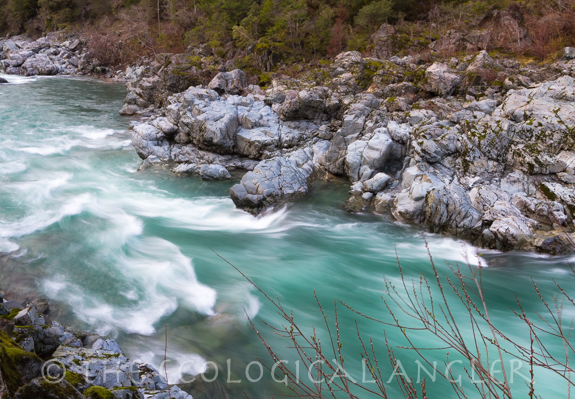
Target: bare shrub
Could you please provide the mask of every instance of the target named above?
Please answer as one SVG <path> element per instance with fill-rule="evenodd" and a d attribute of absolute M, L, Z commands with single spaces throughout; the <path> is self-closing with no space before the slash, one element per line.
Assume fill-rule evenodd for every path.
<path fill-rule="evenodd" d="M 262 321 L 273 333 L 282 338 L 317 382 L 311 383 L 299 378 L 298 369 L 290 368 L 267 342 L 264 332 L 259 331 L 250 319 L 252 327 L 266 348 L 275 365 L 276 378 L 286 377 L 289 382 L 288 387 L 297 397 L 310 398 L 345 397 L 353 399 L 369 394 L 387 399 L 390 379 L 385 381 L 373 338 L 364 338 L 356 322 L 355 327 L 361 348 L 360 359 L 366 367 L 374 383 L 368 385 L 357 382 L 346 372 L 342 347 L 338 314 L 342 306 L 363 318 L 399 332 L 408 344 L 396 348 L 414 351 L 450 385 L 458 398 L 490 397 L 497 398 L 513 398 L 509 379 L 513 371 L 505 367 L 504 356 L 528 364 L 530 380 L 526 382 L 530 398 L 536 398 L 535 371 L 545 370 L 564 380 L 568 398 L 574 383 L 572 379 L 573 367 L 570 360 L 575 353 L 575 348 L 571 338 L 574 320 L 566 320 L 565 305 L 575 307 L 575 299 L 566 292 L 561 284 L 556 283 L 557 291 L 551 302 L 546 299 L 532 279 L 534 293 L 547 312 L 530 317 L 516 295 L 517 308 L 509 313 L 525 324 L 525 337 L 511 337 L 492 321 L 483 288 L 481 263 L 476 267 L 467 264 L 468 271 L 464 273 L 458 266 L 450 266 L 453 275 L 441 277 L 424 236 L 424 241 L 429 255 L 432 278 L 422 276 L 416 281 L 405 276 L 398 257 L 397 261 L 401 279 L 399 284 L 386 280 L 382 298 L 387 317 L 380 318 L 362 313 L 342 301 L 334 300 L 333 316 L 335 321 L 331 326 L 325 311 L 316 295 L 319 314 L 326 329 L 321 335 L 315 327 L 306 329 L 299 324 L 293 312 L 283 306 L 278 296 L 272 298 L 236 267 L 216 253 L 222 259 L 233 267 L 257 289 L 276 310 L 283 321 L 274 326 Z M 468 362 L 464 369 L 475 392 L 469 392 L 455 379 L 451 369 L 443 371 L 436 366 L 434 359 L 429 356 L 430 351 L 446 352 L 446 365 L 453 356 L 453 351 Z M 429 387 L 424 380 L 417 385 L 400 373 L 394 373 L 397 385 L 405 398 L 427 398 Z M 383 332 L 388 361 L 395 372 L 401 360 Z M 500 381 L 492 376 L 493 361 L 500 362 L 503 377 Z M 465 316 L 455 318 L 456 306 L 463 307 Z M 552 352 L 552 347 L 563 347 L 563 355 Z M 426 340 L 426 348 L 417 344 L 427 334 Z M 448 300 L 448 291 L 453 295 Z"/>

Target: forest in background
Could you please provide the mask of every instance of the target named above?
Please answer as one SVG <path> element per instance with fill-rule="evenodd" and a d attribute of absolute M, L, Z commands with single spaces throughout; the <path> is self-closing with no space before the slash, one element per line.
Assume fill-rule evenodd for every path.
<path fill-rule="evenodd" d="M 28 34 L 37 37 L 46 32 L 62 29 L 81 33 L 90 39 L 92 50 L 103 64 L 116 65 L 132 62 L 136 57 L 164 52 L 184 52 L 189 46 L 206 49 L 205 53 L 223 60 L 234 59 L 245 69 L 263 70 L 262 58 L 272 60 L 273 65 L 291 65 L 330 58 L 345 50 L 356 50 L 368 54 L 372 36 L 384 22 L 391 24 L 400 30 L 404 52 L 428 51 L 428 45 L 449 30 L 469 31 L 478 25 L 485 14 L 491 11 L 514 9 L 535 43 L 526 50 L 527 55 L 544 59 L 563 47 L 575 44 L 575 0 L 467 0 L 226 0 L 0 0 L 0 35 Z"/>

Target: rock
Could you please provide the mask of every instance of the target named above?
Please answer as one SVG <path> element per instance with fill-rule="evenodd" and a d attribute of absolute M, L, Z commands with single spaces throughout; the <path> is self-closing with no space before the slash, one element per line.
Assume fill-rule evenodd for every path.
<path fill-rule="evenodd" d="M 6 80 L 6 79 L 0 77 L 0 84 L 10 83 Z"/>
<path fill-rule="evenodd" d="M 525 243 L 532 234 L 532 230 L 531 229 L 523 218 L 516 216 L 510 216 L 495 220 L 489 229 L 501 244 L 504 250 L 505 249 L 519 248 Z"/>
<path fill-rule="evenodd" d="M 393 42 L 394 36 L 396 32 L 395 28 L 391 25 L 387 24 L 383 24 L 371 37 L 373 44 L 372 56 L 376 58 L 384 60 L 388 59 L 392 56 L 393 52 Z"/>
<path fill-rule="evenodd" d="M 169 143 L 166 136 L 163 132 L 151 125 L 146 123 L 142 123 L 133 127 L 132 141 L 137 153 L 141 159 L 145 159 L 150 156 L 154 156 L 165 163 L 171 159 Z"/>
<path fill-rule="evenodd" d="M 4 303 L 3 301 L 3 305 L 7 310 L 18 309 L 23 309 L 24 307 L 20 302 L 16 301 L 5 301 Z"/>
<path fill-rule="evenodd" d="M 286 97 L 285 93 L 280 92 L 276 91 L 273 91 L 267 95 L 266 96 L 264 100 L 265 104 L 271 107 L 274 104 L 279 104 L 283 103 L 286 99 Z"/>
<path fill-rule="evenodd" d="M 112 393 L 116 399 L 144 399 L 145 397 L 144 392 L 143 394 L 143 389 L 138 390 L 134 389 L 113 389 Z"/>
<path fill-rule="evenodd" d="M 26 76 L 45 75 L 56 75 L 60 70 L 59 66 L 53 63 L 47 55 L 43 54 L 37 54 L 27 59 L 22 65 L 22 68 L 26 70 Z"/>
<path fill-rule="evenodd" d="M 169 137 L 173 137 L 178 131 L 178 127 L 170 122 L 167 118 L 163 117 L 161 117 L 154 120 L 153 119 L 152 126 L 153 126 L 160 130 L 169 138 Z"/>
<path fill-rule="evenodd" d="M 244 92 L 248 85 L 246 76 L 244 72 L 239 69 L 237 69 L 230 72 L 222 72 L 218 73 L 208 85 L 208 89 L 215 90 L 219 95 L 226 94 L 238 95 Z"/>
<path fill-rule="evenodd" d="M 183 163 L 178 165 L 172 169 L 172 172 L 178 174 L 190 174 L 199 173 L 200 167 L 200 166 L 194 163 Z"/>
<path fill-rule="evenodd" d="M 559 56 L 561 57 L 561 60 L 565 60 L 566 61 L 575 59 L 575 48 L 573 47 L 566 47 L 560 52 Z"/>
<path fill-rule="evenodd" d="M 13 399 L 26 399 L 30 398 L 45 399 L 85 399 L 85 397 L 71 385 L 67 381 L 63 380 L 57 383 L 52 383 L 47 381 L 42 378 L 37 378 L 35 379 L 18 390 Z"/>
<path fill-rule="evenodd" d="M 572 150 L 575 143 L 575 137 L 568 133 L 575 127 L 575 80 L 567 75 L 556 80 L 544 83 L 532 89 L 521 89 L 509 93 L 502 104 L 493 113 L 493 117 L 507 120 L 512 129 L 508 129 L 509 143 L 506 151 L 508 164 L 529 174 L 546 174 L 563 172 L 564 163 L 558 161 L 555 155 L 564 150 Z"/>
<path fill-rule="evenodd" d="M 102 351 L 111 352 L 117 354 L 123 354 L 123 353 L 119 345 L 112 339 L 97 339 L 95 343 L 92 346 L 92 350 L 97 352 L 98 351 Z"/>
<path fill-rule="evenodd" d="M 442 96 L 449 96 L 454 92 L 461 82 L 461 78 L 457 75 L 449 71 L 449 67 L 445 64 L 437 62 L 425 70 L 425 80 L 422 84 L 422 88 L 427 91 Z"/>
<path fill-rule="evenodd" d="M 417 110 L 417 109 L 409 112 L 407 119 L 410 125 L 414 126 L 418 124 L 423 121 L 432 120 L 434 119 L 432 118 L 437 118 L 437 116 L 433 111 L 429 110 Z"/>
<path fill-rule="evenodd" d="M 158 392 L 160 391 L 150 391 L 146 392 L 148 399 L 192 399 L 192 396 L 183 391 L 177 386 L 170 387 L 170 392 L 166 391 Z"/>
<path fill-rule="evenodd" d="M 8 320 L 3 318 L 0 318 L 0 331 L 3 332 L 9 336 L 11 336 L 12 333 L 14 329 L 14 323 L 12 320 Z"/>
<path fill-rule="evenodd" d="M 568 217 L 565 212 L 564 206 L 555 201 L 545 201 L 523 195 L 515 195 L 513 197 L 512 204 L 529 218 L 550 226 L 552 226 L 556 223 L 564 226 L 568 219 Z"/>
<path fill-rule="evenodd" d="M 21 386 L 30 382 L 41 375 L 41 371 L 43 362 L 39 357 L 32 353 L 27 352 L 13 341 L 9 336 L 2 332 L 0 334 L 0 394 L 4 397 L 13 397 Z"/>
<path fill-rule="evenodd" d="M 538 251 L 555 256 L 565 255 L 571 253 L 575 251 L 572 241 L 567 238 L 563 233 L 545 238 L 541 242 L 536 244 L 535 246 Z"/>
<path fill-rule="evenodd" d="M 432 232 L 446 232 L 458 237 L 470 238 L 478 235 L 481 225 L 482 213 L 473 207 L 470 198 L 464 188 L 459 185 L 453 184 L 452 185 L 430 191 L 425 198 L 425 222 Z"/>
<path fill-rule="evenodd" d="M 391 177 L 384 173 L 378 173 L 370 179 L 363 182 L 363 186 L 364 190 L 373 193 L 377 193 L 385 188 L 385 187 L 391 179 Z"/>
<path fill-rule="evenodd" d="M 495 9 L 487 13 L 479 24 L 479 28 L 483 31 L 485 36 L 488 40 L 490 48 L 500 48 L 505 50 L 520 51 L 531 46 L 532 42 L 527 30 L 524 26 L 524 18 L 519 6 L 513 5 L 505 10 L 499 10 Z M 485 46 L 483 49 L 486 50 Z"/>
<path fill-rule="evenodd" d="M 213 180 L 230 179 L 231 175 L 226 168 L 220 165 L 214 164 L 216 165 L 210 165 L 206 164 L 201 166 L 199 171 L 200 177 L 204 180 Z"/>
<path fill-rule="evenodd" d="M 332 140 L 329 148 L 326 154 L 326 169 L 330 172 L 337 175 L 341 175 L 345 173 L 348 147 L 362 132 L 369 116 L 373 109 L 377 104 L 373 95 L 369 95 L 360 98 L 358 102 L 351 105 L 344 115 L 342 127 L 337 131 Z"/>
<path fill-rule="evenodd" d="M 391 207 L 393 202 L 393 198 L 389 193 L 379 192 L 376 196 L 374 204 L 375 210 L 380 213 L 387 212 L 389 211 Z"/>
<path fill-rule="evenodd" d="M 34 306 L 21 310 L 14 318 L 15 325 L 20 326 L 27 326 L 39 324 L 43 324 L 43 318 L 40 318 Z"/>
<path fill-rule="evenodd" d="M 339 76 L 352 71 L 362 70 L 365 62 L 360 52 L 355 51 L 349 51 L 338 54 L 335 59 L 333 65 L 332 76 Z"/>
<path fill-rule="evenodd" d="M 497 105 L 497 100 L 487 99 L 486 100 L 478 101 L 472 101 L 471 103 L 464 105 L 464 108 L 472 111 L 476 111 L 481 112 L 485 114 L 491 115 L 495 109 Z"/>
<path fill-rule="evenodd" d="M 181 93 L 194 84 L 198 84 L 198 81 L 201 77 L 197 69 L 185 54 L 158 54 L 155 59 L 151 64 L 133 69 L 126 69 L 128 80 L 126 84 L 127 92 L 126 98 L 120 114 L 125 115 L 132 115 L 138 112 L 142 112 L 149 107 L 155 108 L 169 105 L 168 99 L 172 94 Z"/>
<path fill-rule="evenodd" d="M 309 91 L 300 91 L 295 98 L 285 100 L 277 110 L 277 112 L 282 120 L 299 120 L 304 119 L 318 121 L 331 120 L 340 108 L 339 100 L 335 98 L 327 88 L 321 87 L 316 87 Z"/>
<path fill-rule="evenodd" d="M 20 49 L 14 42 L 13 40 L 9 39 L 5 41 L 4 42 L 2 49 L 5 54 L 6 57 L 9 57 L 11 53 L 19 51 Z"/>
<path fill-rule="evenodd" d="M 138 368 L 136 364 L 130 361 L 121 353 L 101 349 L 95 350 L 84 348 L 76 348 L 61 345 L 53 354 L 54 360 L 58 362 L 64 366 L 68 372 L 72 372 L 83 376 L 88 386 L 93 385 L 99 386 L 110 389 L 118 387 L 130 387 L 138 375 Z"/>
<path fill-rule="evenodd" d="M 245 174 L 242 178 L 240 183 L 233 186 L 230 190 L 230 195 L 236 206 L 252 213 L 257 214 L 274 205 L 283 201 L 296 198 L 307 194 L 308 190 L 307 178 L 311 172 L 301 168 L 295 160 L 282 157 L 261 161 L 253 171 Z"/>
<path fill-rule="evenodd" d="M 479 54 L 477 54 L 471 64 L 467 68 L 465 72 L 478 74 L 487 69 L 494 69 L 499 67 L 495 62 L 491 56 L 483 49 Z"/>

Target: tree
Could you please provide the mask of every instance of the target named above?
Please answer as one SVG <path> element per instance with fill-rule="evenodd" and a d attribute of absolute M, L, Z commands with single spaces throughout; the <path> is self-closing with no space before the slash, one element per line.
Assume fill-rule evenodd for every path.
<path fill-rule="evenodd" d="M 379 0 L 364 6 L 359 12 L 355 18 L 355 25 L 360 26 L 367 27 L 369 30 L 376 29 L 390 17 L 392 13 L 394 4 L 392 0 Z"/>

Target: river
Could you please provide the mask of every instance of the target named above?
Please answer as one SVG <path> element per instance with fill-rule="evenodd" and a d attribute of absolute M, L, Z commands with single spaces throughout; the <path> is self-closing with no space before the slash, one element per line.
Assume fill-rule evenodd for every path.
<path fill-rule="evenodd" d="M 313 324 L 325 339 L 325 326 L 315 303 L 314 289 L 333 324 L 333 300 L 339 299 L 369 315 L 391 321 L 381 298 L 386 279 L 400 283 L 395 250 L 400 258 L 406 278 L 419 280 L 421 274 L 433 277 L 420 229 L 400 224 L 383 215 L 347 213 L 342 207 L 349 187 L 343 182 L 314 184 L 311 197 L 257 218 L 236 209 L 228 194 L 233 181 L 205 182 L 196 177 L 179 177 L 161 166 L 137 172 L 140 162 L 131 144 L 128 128 L 131 120 L 117 115 L 125 95 L 124 85 L 77 78 L 28 78 L 2 75 L 12 83 L 0 87 L 0 289 L 23 300 L 44 297 L 52 302 L 52 318 L 70 326 L 114 337 L 129 356 L 159 366 L 164 358 L 165 330 L 167 326 L 170 382 L 204 371 L 208 365 L 219 365 L 218 383 L 186 385 L 197 398 L 218 397 L 217 390 L 226 389 L 232 398 L 243 397 L 242 390 L 254 399 L 287 392 L 265 372 L 261 382 L 250 383 L 245 376 L 245 366 L 258 359 L 271 366 L 269 355 L 248 322 L 248 316 L 282 359 L 295 361 L 293 350 L 259 320 L 278 325 L 280 319 L 272 305 L 215 252 L 236 266 L 272 297 L 278 295 L 286 309 L 293 310 L 296 320 L 309 333 Z M 519 252 L 507 253 L 482 252 L 484 290 L 492 320 L 514 339 L 525 341 L 529 338 L 528 330 L 509 308 L 517 309 L 514 294 L 518 294 L 529 315 L 546 311 L 531 286 L 531 277 L 550 301 L 556 289 L 553 280 L 563 283 L 568 292 L 575 294 L 569 258 L 554 258 Z M 393 346 L 405 344 L 400 331 L 359 317 L 339 304 L 338 313 L 341 337 L 348 371 L 360 381 L 362 375 L 355 319 L 365 337 L 371 336 L 379 352 L 383 376 L 391 376 L 382 330 Z M 426 236 L 440 274 L 453 277 L 448 265 L 478 264 L 476 250 L 467 243 L 436 235 Z M 566 397 L 567 382 L 548 372 L 537 374 L 536 392 L 544 397 Z M 427 385 L 429 398 L 456 398 L 442 379 Z M 394 349 L 412 378 L 417 380 L 414 351 Z M 465 324 L 467 313 L 447 287 L 455 318 Z M 512 391 L 524 396 L 528 390 L 524 379 L 516 376 Z M 436 343 L 423 331 L 415 338 L 425 347 Z M 443 365 L 445 351 L 433 351 L 426 354 Z M 575 315 L 572 308 L 564 310 L 565 326 Z M 390 383 L 390 397 L 398 397 L 397 387 Z M 252 377 L 259 375 L 259 367 L 250 367 Z M 525 365 L 520 373 L 529 374 Z"/>

